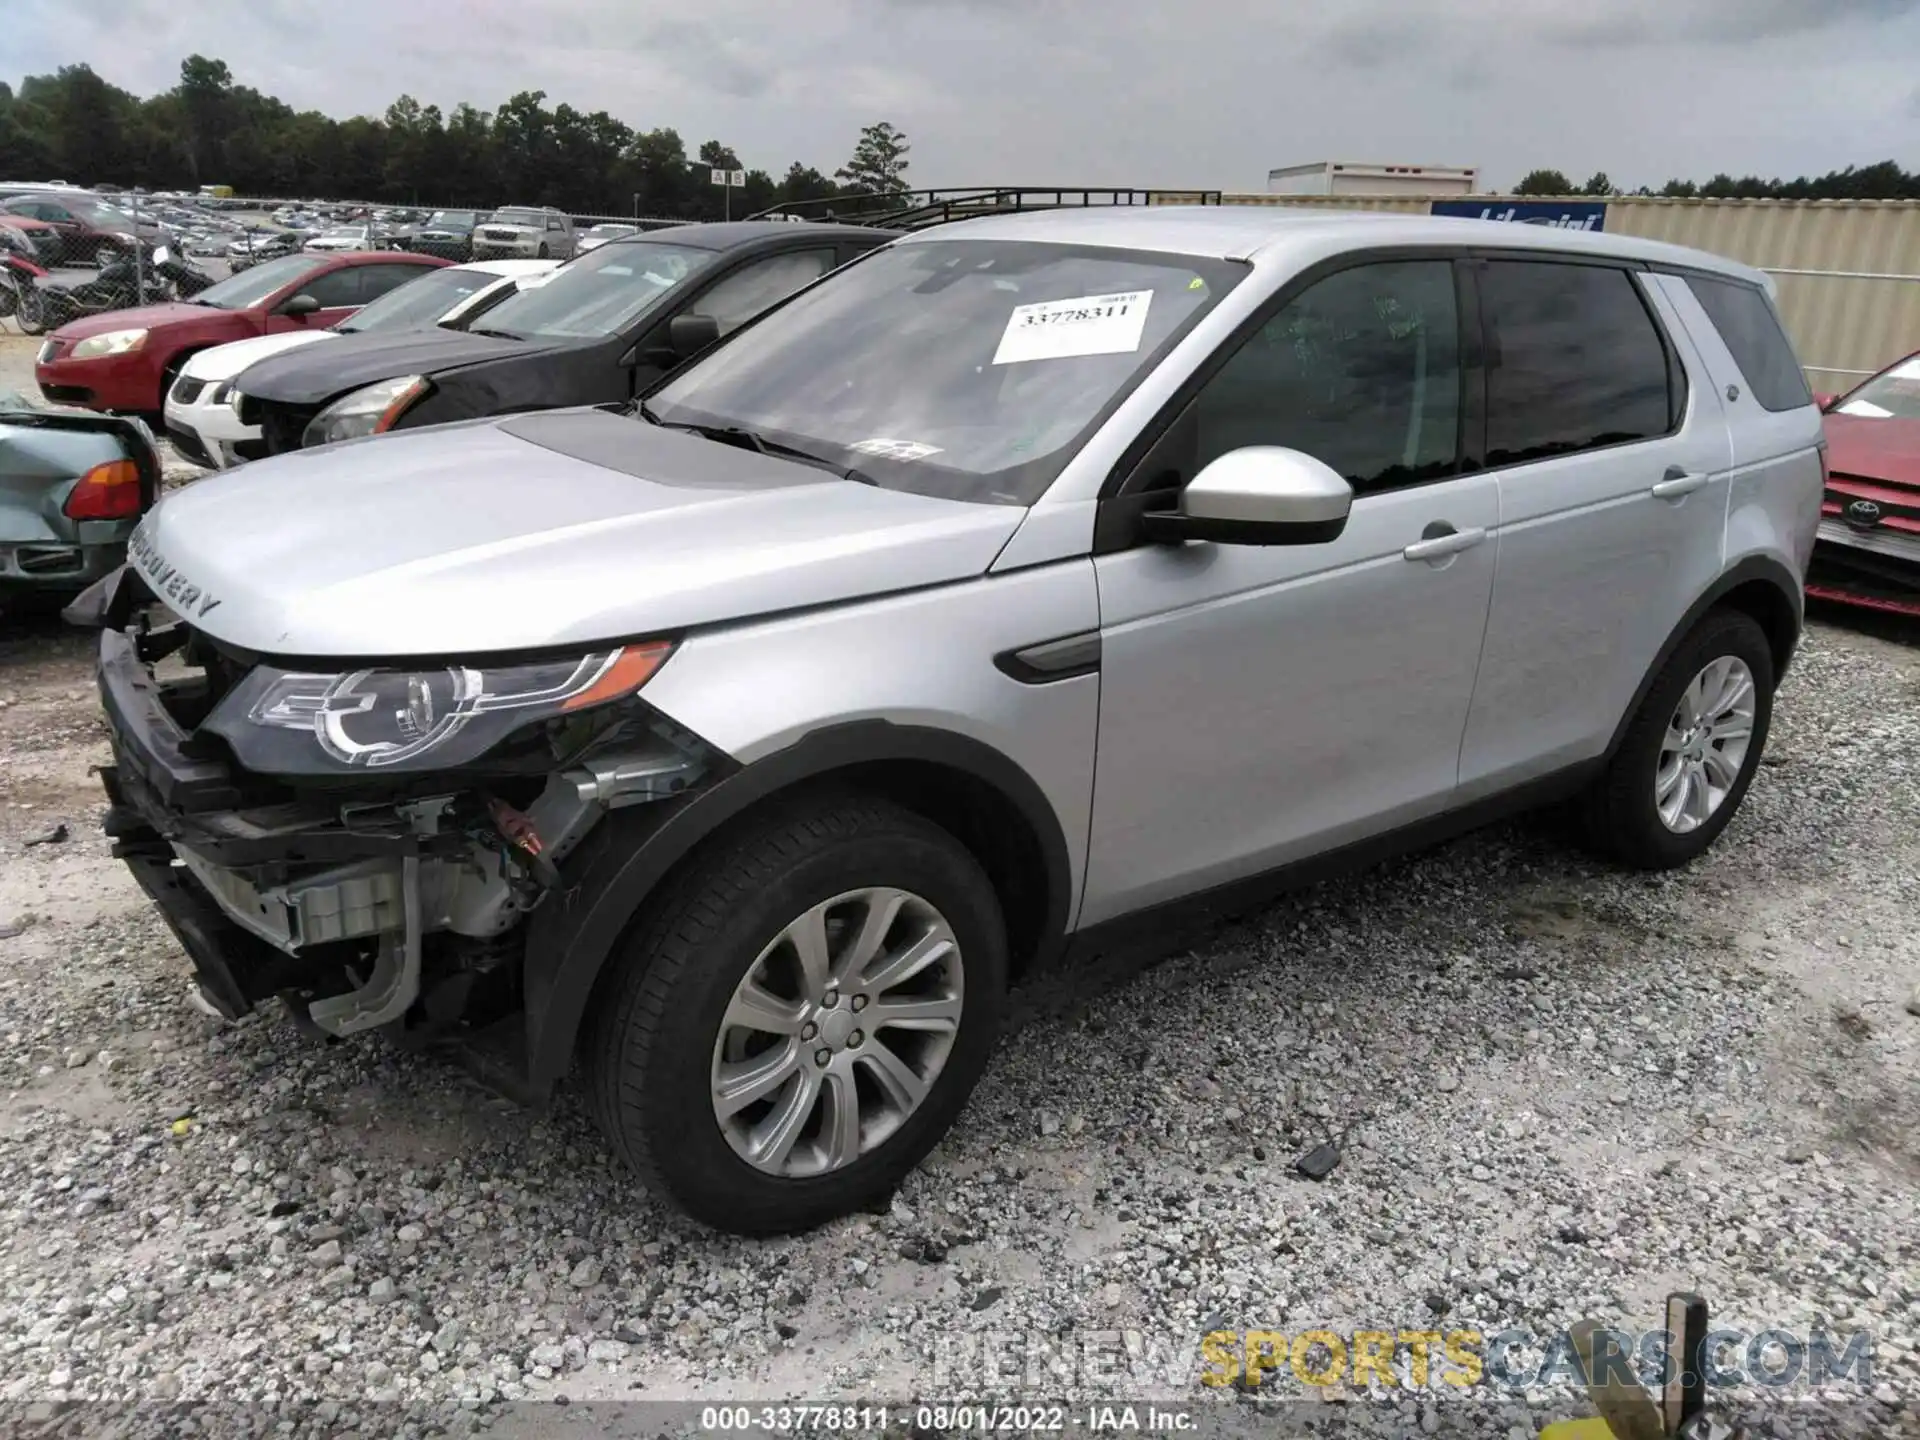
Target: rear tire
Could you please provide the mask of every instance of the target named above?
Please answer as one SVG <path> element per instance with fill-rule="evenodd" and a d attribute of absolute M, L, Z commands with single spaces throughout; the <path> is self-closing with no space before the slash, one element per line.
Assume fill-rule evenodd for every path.
<path fill-rule="evenodd" d="M 1760 761 L 1770 725 L 1775 670 L 1770 643 L 1757 621 L 1740 611 L 1711 611 L 1682 641 L 1652 683 L 1607 768 L 1585 799 L 1584 820 L 1589 841 L 1606 857 L 1634 869 L 1663 870 L 1687 864 L 1709 848 L 1737 811 Z"/>
<path fill-rule="evenodd" d="M 28 282 L 21 291 L 16 318 L 23 333 L 30 336 L 42 334 L 49 328 L 47 306 L 37 287 Z"/>
<path fill-rule="evenodd" d="M 884 799 L 828 792 L 751 817 L 699 854 L 647 907 L 607 966 L 581 1047 L 590 1108 L 613 1146 L 651 1188 L 706 1225 L 742 1235 L 806 1230 L 884 1198 L 940 1139 L 960 1112 L 993 1050 L 1007 971 L 1005 930 L 996 894 L 975 858 L 944 829 Z M 926 1010 L 926 1027 L 882 1017 L 904 1003 Z M 807 969 L 794 935 L 816 936 L 817 967 Z M 779 1021 L 763 1032 L 752 1021 L 769 1014 Z M 740 1105 L 729 1095 L 751 1090 L 757 1098 Z M 765 1084 L 739 1078 L 766 1073 Z"/>

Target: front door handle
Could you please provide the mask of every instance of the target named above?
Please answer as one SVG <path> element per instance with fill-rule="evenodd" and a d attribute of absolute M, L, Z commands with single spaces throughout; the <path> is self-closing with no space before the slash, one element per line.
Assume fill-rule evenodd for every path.
<path fill-rule="evenodd" d="M 1464 530 L 1453 530 L 1449 527 L 1442 533 L 1434 533 L 1442 528 L 1444 521 L 1428 526 L 1429 537 L 1404 547 L 1403 556 L 1407 561 L 1429 561 L 1446 558 L 1478 545 L 1486 539 L 1487 533 L 1484 528 L 1472 528 Z"/>
<path fill-rule="evenodd" d="M 1662 480 L 1651 487 L 1651 493 L 1654 497 L 1668 500 L 1683 498 L 1706 486 L 1710 477 L 1704 472 L 1690 473 L 1675 465 L 1667 470 Z"/>

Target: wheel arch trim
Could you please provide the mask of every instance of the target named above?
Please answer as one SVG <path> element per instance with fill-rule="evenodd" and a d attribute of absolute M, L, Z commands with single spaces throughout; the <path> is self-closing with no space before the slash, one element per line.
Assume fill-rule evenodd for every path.
<path fill-rule="evenodd" d="M 1702 618 L 1735 592 L 1757 584 L 1773 589 L 1792 617 L 1790 632 L 1780 644 L 1769 629 L 1769 640 L 1776 645 L 1774 684 L 1776 688 L 1788 667 L 1804 625 L 1804 589 L 1784 562 L 1770 555 L 1752 555 L 1729 567 L 1689 608 L 1669 634 L 1645 672 L 1615 728 L 1604 754 L 1610 761 L 1624 740 L 1627 730 L 1664 667 Z"/>
<path fill-rule="evenodd" d="M 565 868 L 566 888 L 534 912 L 529 921 L 525 962 L 525 1081 L 533 1097 L 544 1097 L 571 1066 L 577 1035 L 599 977 L 633 918 L 672 870 L 709 836 L 756 806 L 796 787 L 877 764 L 915 762 L 942 768 L 989 787 L 1018 811 L 1038 844 L 1046 883 L 1045 910 L 1031 965 L 1057 950 L 1065 940 L 1072 883 L 1068 844 L 1060 819 L 1038 785 L 1017 763 L 984 742 L 936 728 L 867 720 L 830 726 L 733 772 L 681 803 L 616 811 L 594 829 Z"/>

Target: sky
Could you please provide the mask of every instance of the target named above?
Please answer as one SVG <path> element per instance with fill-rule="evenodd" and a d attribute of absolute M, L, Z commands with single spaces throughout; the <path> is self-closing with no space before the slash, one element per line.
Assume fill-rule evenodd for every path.
<path fill-rule="evenodd" d="M 1096 185 L 1262 190 L 1270 168 L 1320 160 L 1479 166 L 1484 190 L 1506 188 L 1534 166 L 1561 169 L 1577 183 L 1601 169 L 1621 188 L 1724 172 L 1787 177 L 1891 158 L 1920 169 L 1920 0 L 1340 0 L 1310 7 L 1281 0 L 6 0 L 0 79 L 85 61 L 109 81 L 143 95 L 171 87 L 181 58 L 195 51 L 226 60 L 239 82 L 331 115 L 378 114 L 401 92 L 449 110 L 463 99 L 490 110 L 516 91 L 536 88 L 583 111 L 604 109 L 637 128 L 674 127 L 691 148 L 716 138 L 777 177 L 795 159 L 830 173 L 850 155 L 861 125 L 887 119 L 910 137 L 910 185 Z"/>

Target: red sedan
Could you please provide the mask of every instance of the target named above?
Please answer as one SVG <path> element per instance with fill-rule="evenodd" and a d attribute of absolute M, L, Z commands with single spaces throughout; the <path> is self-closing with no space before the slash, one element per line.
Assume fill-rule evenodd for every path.
<path fill-rule="evenodd" d="M 236 340 L 296 329 L 326 329 L 361 306 L 429 269 L 450 263 L 438 257 L 399 252 L 351 252 L 335 254 L 295 254 L 254 266 L 212 286 L 186 301 L 112 311 L 71 321 L 53 332 L 39 350 L 35 372 L 42 395 L 50 402 L 105 411 L 140 414 L 158 424 L 166 392 L 192 353 Z"/>
<path fill-rule="evenodd" d="M 1807 589 L 1808 595 L 1920 617 L 1920 351 L 1888 367 L 1842 397 L 1818 397 L 1824 410 L 1830 475 L 1823 501 L 1819 538 Z"/>

